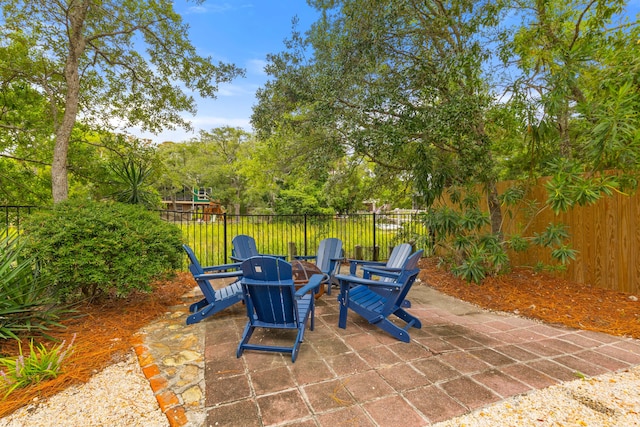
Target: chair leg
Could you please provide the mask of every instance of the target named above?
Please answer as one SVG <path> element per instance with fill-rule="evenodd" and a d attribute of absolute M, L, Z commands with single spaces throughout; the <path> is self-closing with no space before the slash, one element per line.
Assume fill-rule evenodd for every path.
<path fill-rule="evenodd" d="M 238 347 L 236 355 L 238 359 L 242 355 L 244 350 L 244 346 L 247 344 L 255 329 L 250 323 L 247 323 L 247 324 L 244 330 L 242 338 Z"/>
<path fill-rule="evenodd" d="M 346 329 L 348 309 L 348 293 L 342 291 L 338 297 L 340 307 L 339 316 L 339 320 L 338 324 L 339 328 Z"/>
<path fill-rule="evenodd" d="M 194 313 L 200 310 L 208 304 L 208 300 L 205 298 L 204 298 L 199 301 L 190 305 L 189 310 L 192 313 Z"/>
<path fill-rule="evenodd" d="M 415 327 L 413 328 L 419 329 L 421 328 L 421 324 L 420 320 L 416 317 L 408 313 L 408 312 L 401 308 L 398 308 L 394 313 L 395 315 L 407 323 L 411 327 Z"/>
<path fill-rule="evenodd" d="M 385 318 L 378 322 L 374 323 L 374 325 L 387 332 L 399 340 L 403 342 L 410 342 L 410 337 L 408 332 L 394 324 L 394 323 Z"/>

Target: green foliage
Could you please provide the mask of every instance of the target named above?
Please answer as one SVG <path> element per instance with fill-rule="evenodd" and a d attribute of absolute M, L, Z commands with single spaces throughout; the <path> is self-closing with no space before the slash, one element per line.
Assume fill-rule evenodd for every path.
<path fill-rule="evenodd" d="M 12 391 L 49 379 L 55 378 L 61 373 L 63 363 L 68 355 L 73 351 L 72 347 L 75 339 L 75 334 L 73 339 L 65 349 L 65 341 L 48 350 L 42 343 L 35 347 L 32 339 L 29 344 L 29 355 L 24 355 L 20 341 L 19 344 L 19 355 L 14 358 L 8 358 L 4 357 L 0 358 L 0 368 L 5 368 L 0 371 L 0 387 L 6 390 L 4 397 L 6 398 Z"/>
<path fill-rule="evenodd" d="M 44 135 L 54 135 L 56 150 L 50 150 L 53 201 L 57 203 L 68 198 L 67 155 L 73 156 L 72 135 L 78 121 L 96 128 L 113 129 L 113 122 L 120 122 L 124 128 L 138 127 L 156 133 L 167 127 L 192 127 L 182 113 L 196 114 L 195 95 L 214 98 L 219 84 L 228 82 L 244 72 L 231 64 L 213 63 L 212 58 L 200 56 L 189 39 L 188 27 L 174 10 L 172 1 L 136 1 L 64 2 L 4 0 L 0 9 L 3 24 L 0 28 L 0 37 L 8 42 L 2 44 L 12 53 L 5 62 L 0 50 L 0 88 L 15 81 L 26 84 L 46 98 L 48 126 L 44 128 Z M 17 129 L 25 133 L 31 129 Z M 74 36 L 69 37 L 70 27 Z"/>
<path fill-rule="evenodd" d="M 51 211 L 41 211 L 30 216 L 24 224 L 25 235 L 29 240 L 28 250 L 31 255 L 37 257 L 43 278 L 54 283 L 59 296 L 72 300 L 82 295 L 88 298 L 93 298 L 101 294 L 108 294 L 122 297 L 126 296 L 133 290 L 149 290 L 151 281 L 173 270 L 180 268 L 182 259 L 181 232 L 177 227 L 161 220 L 157 213 L 147 211 L 140 206 L 115 203 L 75 200 L 57 204 Z"/>
<path fill-rule="evenodd" d="M 0 240 L 0 339 L 15 338 L 20 334 L 46 331 L 53 326 L 59 326 L 58 319 L 64 313 L 69 313 L 68 309 L 58 305 L 50 282 L 42 278 L 36 266 L 35 257 L 24 255 L 24 239 L 15 235 L 10 235 Z"/>
<path fill-rule="evenodd" d="M 555 213 L 564 212 L 568 210 L 575 205 L 585 206 L 593 204 L 604 195 L 611 196 L 619 186 L 618 177 L 611 175 L 587 175 L 579 164 L 566 160 L 561 159 L 554 163 L 552 168 L 555 172 L 553 176 L 546 185 L 548 195 L 547 204 L 553 209 Z"/>
<path fill-rule="evenodd" d="M 479 208 L 477 193 L 462 197 L 459 189 L 451 189 L 451 200 L 456 202 L 453 207 L 445 206 L 430 209 L 422 217 L 424 224 L 431 232 L 430 250 L 449 262 L 452 272 L 468 281 L 479 283 L 487 276 L 498 274 L 509 268 L 510 261 L 507 249 L 519 252 L 526 251 L 532 244 L 549 250 L 551 256 L 558 264 L 538 267 L 549 269 L 561 268 L 576 257 L 577 252 L 566 244 L 570 236 L 567 227 L 562 224 L 549 224 L 543 232 L 535 233 L 531 236 L 524 236 L 518 233 L 509 236 L 503 235 L 502 229 L 498 234 L 490 234 L 488 215 Z M 514 187 L 501 198 L 508 207 L 507 214 L 511 215 L 509 208 L 516 208 L 524 199 L 523 188 Z"/>
<path fill-rule="evenodd" d="M 124 203 L 142 205 L 147 208 L 157 208 L 159 204 L 159 198 L 157 194 L 151 187 L 149 182 L 149 177 L 153 171 L 150 165 L 143 160 L 139 160 L 129 157 L 111 165 L 111 167 L 117 178 L 119 190 L 112 194 L 116 201 Z"/>
<path fill-rule="evenodd" d="M 276 198 L 275 206 L 275 210 L 278 215 L 331 214 L 333 210 L 321 207 L 316 196 L 302 189 L 287 189 L 279 192 Z"/>

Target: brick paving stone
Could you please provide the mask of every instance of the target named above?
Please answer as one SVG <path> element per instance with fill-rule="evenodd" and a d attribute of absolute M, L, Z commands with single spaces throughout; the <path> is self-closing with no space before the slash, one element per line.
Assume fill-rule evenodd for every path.
<path fill-rule="evenodd" d="M 258 404 L 263 424 L 266 425 L 280 424 L 286 421 L 291 421 L 309 416 L 311 413 L 304 401 L 298 390 L 291 390 L 259 397 L 256 399 Z"/>
<path fill-rule="evenodd" d="M 429 386 L 420 388 L 404 393 L 405 398 L 432 422 L 437 422 L 446 420 L 466 413 L 468 409 L 446 393 L 437 386 Z"/>
<path fill-rule="evenodd" d="M 343 380 L 337 380 L 337 379 L 309 385 L 302 387 L 314 413 L 321 413 L 353 405 L 355 402 L 353 398 L 346 388 Z"/>
<path fill-rule="evenodd" d="M 412 365 L 424 374 L 424 375 L 430 382 L 435 383 L 459 377 L 461 373 L 449 365 L 442 362 L 437 358 L 432 358 L 413 362 Z"/>
<path fill-rule="evenodd" d="M 524 349 L 516 345 L 504 345 L 506 346 L 495 347 L 494 350 L 499 352 L 515 360 L 520 361 L 525 361 L 537 359 L 539 358 L 539 356 Z"/>
<path fill-rule="evenodd" d="M 497 370 L 489 370 L 473 376 L 472 377 L 474 380 L 484 385 L 502 398 L 505 398 L 530 391 L 531 387 Z"/>
<path fill-rule="evenodd" d="M 378 425 L 383 426 L 419 427 L 425 425 L 426 420 L 413 410 L 413 409 L 401 396 L 390 396 L 371 402 L 363 404 L 363 408 L 368 412 Z"/>
<path fill-rule="evenodd" d="M 515 364 L 517 365 L 512 365 L 501 368 L 501 371 L 505 374 L 515 378 L 535 389 L 548 387 L 552 385 L 557 384 L 557 380 L 535 369 L 523 364 Z"/>
<path fill-rule="evenodd" d="M 258 395 L 271 393 L 295 387 L 295 382 L 287 366 L 282 367 L 277 367 L 273 369 L 257 371 L 250 374 L 250 381 L 257 396 Z"/>
<path fill-rule="evenodd" d="M 251 396 L 251 389 L 248 378 L 244 375 L 239 375 L 212 380 L 208 379 L 205 374 L 206 393 L 205 400 L 206 406 L 213 406 L 245 399 Z"/>
<path fill-rule="evenodd" d="M 431 299 L 418 292 L 409 311 L 420 317 L 424 327 L 410 330 L 412 340 L 409 344 L 400 342 L 350 311 L 346 330 L 338 328 L 338 305 L 333 296 L 323 296 L 317 302 L 315 331 L 307 330 L 298 359 L 292 364 L 289 354 L 247 351 L 239 359 L 234 355 L 246 320 L 245 308 L 239 304 L 183 331 L 179 327 L 150 351 L 163 355 L 161 359 L 154 358 L 145 346 L 135 349 L 149 377 L 169 378 L 166 386 L 157 386 L 159 395 L 180 384 L 180 390 L 167 398 L 164 407 L 171 424 L 171 411 L 185 415 L 189 425 L 242 425 L 255 426 L 280 425 L 313 426 L 359 425 L 366 426 L 424 426 L 449 419 L 504 398 L 573 379 L 582 374 L 589 376 L 622 369 L 640 363 L 640 342 L 593 332 L 568 329 L 513 316 L 480 311 L 471 305 L 448 310 L 431 303 Z M 204 378 L 203 422 L 193 422 L 190 412 L 198 393 L 190 394 L 199 368 Z M 204 365 L 176 359 L 180 352 L 196 351 L 199 344 L 193 337 L 203 338 Z M 263 340 L 287 340 L 287 335 L 262 331 L 256 335 Z M 159 363 L 166 356 L 184 364 L 170 368 Z M 175 401 L 181 395 L 185 405 Z M 186 360 L 194 354 L 183 353 Z M 157 364 L 160 374 L 152 367 Z"/>
<path fill-rule="evenodd" d="M 470 350 L 469 353 L 478 358 L 482 360 L 491 366 L 495 367 L 515 363 L 515 360 L 500 353 L 492 349 L 488 348 L 484 348 L 482 349 L 474 350 Z"/>
<path fill-rule="evenodd" d="M 371 369 L 369 365 L 356 353 L 347 353 L 334 356 L 326 357 L 325 360 L 330 367 L 339 377 L 361 372 Z"/>
<path fill-rule="evenodd" d="M 352 376 L 343 381 L 343 384 L 357 402 L 364 402 L 389 395 L 394 394 L 395 390 L 375 371 L 370 371 Z"/>
<path fill-rule="evenodd" d="M 366 427 L 369 426 L 375 427 L 376 425 L 364 411 L 360 406 L 351 406 L 346 408 L 342 408 L 334 411 L 321 414 L 316 417 L 321 427 L 352 426 Z"/>
<path fill-rule="evenodd" d="M 418 387 L 426 386 L 430 383 L 426 376 L 412 368 L 413 367 L 403 364 L 378 369 L 378 373 L 397 391 L 400 392 Z"/>
<path fill-rule="evenodd" d="M 577 379 L 576 373 L 574 369 L 571 369 L 550 360 L 540 360 L 529 363 L 529 366 L 547 375 L 560 381 L 569 381 Z"/>
<path fill-rule="evenodd" d="M 442 361 L 450 365 L 457 370 L 464 374 L 481 371 L 490 367 L 490 365 L 468 352 L 459 351 L 457 352 L 450 352 L 437 356 Z"/>
<path fill-rule="evenodd" d="M 563 365 L 571 369 L 580 374 L 583 374 L 589 376 L 594 376 L 602 374 L 609 371 L 601 366 L 596 365 L 578 357 L 577 355 L 565 355 L 553 358 L 554 361 Z"/>
<path fill-rule="evenodd" d="M 496 401 L 500 400 L 500 397 L 488 388 L 474 381 L 468 377 L 461 377 L 440 384 L 440 387 L 450 396 L 468 408 L 472 410 Z"/>
<path fill-rule="evenodd" d="M 260 420 L 257 404 L 252 400 L 243 400 L 232 404 L 215 407 L 207 411 L 206 422 L 206 426 L 227 427 L 234 427 L 238 426 L 249 427 L 260 427 L 263 425 Z"/>

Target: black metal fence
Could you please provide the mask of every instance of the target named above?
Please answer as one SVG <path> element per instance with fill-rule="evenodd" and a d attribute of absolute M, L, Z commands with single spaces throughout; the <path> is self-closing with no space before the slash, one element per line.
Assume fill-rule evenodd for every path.
<path fill-rule="evenodd" d="M 410 242 L 420 249 L 427 233 L 419 213 L 412 213 L 357 214 L 345 216 L 321 215 L 214 215 L 205 213 L 163 210 L 159 212 L 163 219 L 173 223 L 181 229 L 185 240 L 194 250 L 202 263 L 206 265 L 217 265 L 230 262 L 233 237 L 240 234 L 250 235 L 255 239 L 259 252 L 267 254 L 290 255 L 314 255 L 321 240 L 330 237 L 342 239 L 345 257 L 372 260 L 386 260 L 392 248 L 399 243 Z M 10 228 L 19 231 L 21 220 L 36 208 L 32 206 L 0 206 L 0 210 L 3 214 L 0 225 L 6 234 Z"/>

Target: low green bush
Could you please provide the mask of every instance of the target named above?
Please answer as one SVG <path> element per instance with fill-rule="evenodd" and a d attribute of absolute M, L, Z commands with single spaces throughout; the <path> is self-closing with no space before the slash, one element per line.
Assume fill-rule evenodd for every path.
<path fill-rule="evenodd" d="M 181 231 L 176 226 L 163 221 L 157 213 L 148 211 L 141 206 L 112 202 L 72 201 L 57 203 L 53 209 L 32 214 L 23 225 L 25 235 L 28 239 L 28 249 L 38 260 L 43 278 L 54 282 L 59 296 L 67 301 L 82 297 L 92 299 L 101 295 L 124 297 L 134 290 L 150 291 L 150 283 L 180 268 L 183 256 Z"/>
<path fill-rule="evenodd" d="M 18 334 L 29 334 L 35 332 L 44 332 L 53 326 L 59 326 L 58 319 L 64 313 L 70 312 L 67 308 L 58 305 L 50 282 L 43 280 L 36 266 L 35 258 L 24 254 L 24 240 L 13 233 L 0 240 L 0 339 L 17 338 Z"/>

